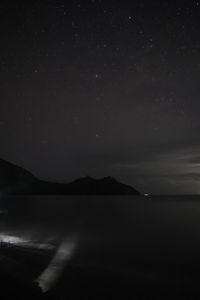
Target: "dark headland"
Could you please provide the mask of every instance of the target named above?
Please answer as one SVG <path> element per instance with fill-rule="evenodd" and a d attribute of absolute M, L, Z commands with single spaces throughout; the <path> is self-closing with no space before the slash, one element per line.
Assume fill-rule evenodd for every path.
<path fill-rule="evenodd" d="M 135 189 L 131 186 L 121 183 L 115 179 L 111 177 L 106 177 L 99 179 L 95 179 L 91 177 L 86 177 L 75 180 L 69 183 L 57 183 L 44 181 L 37 178 L 30 172 L 21 167 L 15 165 L 0 158 L 0 188 L 3 194 L 22 195 L 29 194 L 37 195 L 35 194 L 53 195 L 57 194 L 58 195 L 139 195 L 140 193 Z"/>

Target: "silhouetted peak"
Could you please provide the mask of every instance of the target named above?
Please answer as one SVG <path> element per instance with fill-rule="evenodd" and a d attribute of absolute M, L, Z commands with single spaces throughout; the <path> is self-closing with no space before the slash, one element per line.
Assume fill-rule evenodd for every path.
<path fill-rule="evenodd" d="M 72 194 L 83 194 L 104 195 L 109 194 L 107 195 L 122 194 L 139 194 L 139 192 L 137 191 L 132 187 L 128 185 L 121 183 L 114 178 L 110 176 L 108 176 L 101 178 L 96 179 L 92 177 L 88 176 L 85 177 L 81 178 L 80 178 L 68 184 L 69 190 Z"/>
<path fill-rule="evenodd" d="M 0 166 L 9 166 L 18 167 L 16 165 L 12 163 L 1 158 L 0 159 Z"/>
<path fill-rule="evenodd" d="M 11 171 L 10 175 L 12 175 L 12 171 L 18 172 L 17 171 L 22 174 L 22 173 L 25 174 L 33 176 L 31 173 L 22 167 L 18 166 L 15 164 L 1 158 L 0 159 L 0 174 L 3 168 L 4 172 L 6 170 Z"/>
<path fill-rule="evenodd" d="M 118 182 L 116 179 L 110 176 L 107 176 L 102 179 L 105 181 L 114 182 Z"/>
<path fill-rule="evenodd" d="M 86 177 L 83 177 L 76 179 L 72 182 L 70 183 L 89 183 L 94 181 L 95 179 L 89 176 L 84 176 Z"/>
<path fill-rule="evenodd" d="M 45 182 L 35 178 L 30 172 L 23 168 L 17 166 L 13 164 L 2 159 L 0 159 L 0 187 L 5 193 L 14 194 L 18 193 L 19 194 L 60 194 L 87 195 L 137 195 L 140 193 L 132 187 L 128 185 L 118 182 L 114 177 L 108 176 L 102 178 L 96 179 L 90 176 L 85 177 L 77 179 L 70 183 L 62 183 Z"/>
<path fill-rule="evenodd" d="M 32 183 L 36 181 L 36 179 L 30 172 L 25 169 L 14 164 L 3 159 L 0 159 L 0 184 L 1 192 L 6 193 L 4 194 L 11 193 L 16 193 L 19 191 L 27 189 Z"/>

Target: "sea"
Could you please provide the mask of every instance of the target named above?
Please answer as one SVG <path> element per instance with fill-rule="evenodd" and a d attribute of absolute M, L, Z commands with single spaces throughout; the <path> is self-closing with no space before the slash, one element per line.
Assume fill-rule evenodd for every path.
<path fill-rule="evenodd" d="M 48 299 L 198 299 L 200 295 L 200 196 L 102 196 L 41 196 L 12 196 L 0 198 L 0 271 L 9 274 L 25 284 L 32 282 L 36 283 Z"/>

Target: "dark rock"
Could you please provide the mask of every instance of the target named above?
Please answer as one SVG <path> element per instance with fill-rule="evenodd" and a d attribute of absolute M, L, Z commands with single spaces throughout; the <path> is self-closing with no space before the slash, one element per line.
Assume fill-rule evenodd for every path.
<path fill-rule="evenodd" d="M 22 168 L 8 162 L 4 160 L 0 159 L 0 187 L 1 191 L 5 194 L 21 194 L 55 194 L 78 195 L 137 195 L 140 193 L 132 187 L 128 185 L 119 182 L 115 179 L 111 177 L 105 177 L 101 179 L 95 179 L 91 177 L 86 177 L 78 179 L 70 183 L 60 183 L 46 182 L 38 179 L 29 172 Z"/>
<path fill-rule="evenodd" d="M 36 183 L 37 179 L 28 171 L 24 169 L 2 159 L 0 159 L 0 185 L 1 193 L 6 194 L 14 194 L 21 193 L 21 191 L 31 190 L 30 189 L 30 187 Z"/>

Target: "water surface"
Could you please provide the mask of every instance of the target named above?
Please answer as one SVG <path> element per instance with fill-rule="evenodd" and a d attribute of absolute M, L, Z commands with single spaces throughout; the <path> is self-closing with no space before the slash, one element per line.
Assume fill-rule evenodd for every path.
<path fill-rule="evenodd" d="M 42 251 L 46 249 L 51 254 L 47 264 L 38 270 L 37 276 L 43 274 L 45 279 L 49 276 L 49 271 L 55 270 L 59 275 L 51 280 L 59 282 L 63 269 L 78 268 L 82 270 L 92 270 L 98 274 L 110 274 L 106 281 L 118 279 L 126 285 L 135 287 L 136 283 L 142 285 L 156 286 L 167 289 L 168 285 L 182 289 L 186 284 L 189 290 L 195 288 L 199 279 L 200 255 L 200 197 L 189 196 L 163 197 L 121 196 L 25 196 L 21 197 L 14 197 L 2 198 L 0 204 L 0 231 L 1 237 L 23 249 L 29 246 Z M 47 276 L 44 272 L 49 265 Z"/>

